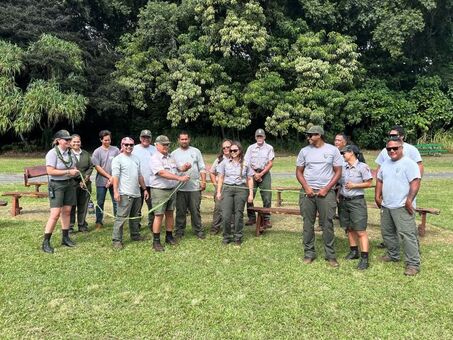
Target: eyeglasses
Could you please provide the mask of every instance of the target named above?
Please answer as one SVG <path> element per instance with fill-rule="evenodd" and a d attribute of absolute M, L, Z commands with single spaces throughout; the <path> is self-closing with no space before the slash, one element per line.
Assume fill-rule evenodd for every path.
<path fill-rule="evenodd" d="M 133 147 L 134 145 L 135 144 L 124 143 L 123 146 L 128 147 Z"/>
<path fill-rule="evenodd" d="M 306 136 L 308 138 L 310 138 L 314 136 L 318 136 L 320 134 L 316 133 L 307 133 Z"/>
<path fill-rule="evenodd" d="M 223 149 L 230 149 L 230 146 L 225 146 L 223 147 L 221 148 Z"/>
<path fill-rule="evenodd" d="M 387 152 L 393 151 L 397 151 L 401 146 L 398 146 L 394 147 L 386 147 Z"/>
<path fill-rule="evenodd" d="M 239 152 L 239 149 L 230 149 L 231 154 L 232 153 Z"/>

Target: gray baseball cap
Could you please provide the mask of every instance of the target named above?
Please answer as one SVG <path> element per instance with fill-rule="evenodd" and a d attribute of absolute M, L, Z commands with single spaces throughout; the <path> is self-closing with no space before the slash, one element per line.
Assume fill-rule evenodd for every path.
<path fill-rule="evenodd" d="M 144 131 L 143 129 L 140 133 L 140 137 L 149 137 L 151 138 L 152 136 L 151 131 L 146 129 Z"/>
<path fill-rule="evenodd" d="M 164 135 L 160 135 L 155 139 L 155 143 L 162 144 L 162 145 L 166 145 L 170 144 L 170 141 L 168 137 Z"/>
<path fill-rule="evenodd" d="M 305 132 L 308 134 L 315 134 L 324 135 L 324 130 L 321 126 L 315 125 L 311 127 Z"/>
<path fill-rule="evenodd" d="M 264 130 L 260 128 L 261 129 L 257 129 L 255 133 L 255 137 L 260 136 L 261 136 L 265 137 L 266 135 Z"/>
<path fill-rule="evenodd" d="M 73 138 L 67 130 L 60 130 L 56 132 L 54 136 L 55 139 L 61 139 L 70 140 Z"/>

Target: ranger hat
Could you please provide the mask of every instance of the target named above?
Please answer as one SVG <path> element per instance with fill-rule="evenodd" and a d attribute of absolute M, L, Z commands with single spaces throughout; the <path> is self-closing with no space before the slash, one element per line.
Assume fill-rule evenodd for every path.
<path fill-rule="evenodd" d="M 324 131 L 322 127 L 318 125 L 315 125 L 311 127 L 305 132 L 308 134 L 315 134 L 324 135 Z"/>
<path fill-rule="evenodd" d="M 170 144 L 170 141 L 168 137 L 164 135 L 160 135 L 156 138 L 155 143 L 156 143 L 164 145 L 166 145 Z"/>
<path fill-rule="evenodd" d="M 140 137 L 149 137 L 151 138 L 152 136 L 151 131 L 146 129 L 144 131 L 143 129 L 140 133 Z"/>
<path fill-rule="evenodd" d="M 264 130 L 260 128 L 261 129 L 257 129 L 255 133 L 255 137 L 260 136 L 266 137 L 265 132 Z"/>
<path fill-rule="evenodd" d="M 54 136 L 55 139 L 60 139 L 71 140 L 72 138 L 72 137 L 68 131 L 63 129 L 56 132 Z"/>

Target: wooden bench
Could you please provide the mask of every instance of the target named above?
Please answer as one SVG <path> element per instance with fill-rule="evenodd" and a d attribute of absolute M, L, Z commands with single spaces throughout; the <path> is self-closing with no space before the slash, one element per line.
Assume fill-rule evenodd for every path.
<path fill-rule="evenodd" d="M 277 201 L 276 203 L 277 207 L 281 207 L 283 203 L 282 194 L 285 191 L 295 191 L 299 192 L 301 189 L 300 185 L 299 187 L 293 186 L 295 187 L 282 187 L 278 186 L 280 187 L 273 187 L 272 190 L 275 190 L 277 195 Z"/>
<path fill-rule="evenodd" d="M 22 207 L 20 207 L 19 202 L 20 198 L 25 196 L 26 197 L 43 198 L 48 197 L 48 193 L 46 192 L 38 192 L 34 191 L 36 192 L 6 192 L 1 195 L 4 196 L 11 196 L 12 198 L 11 215 L 14 216 L 19 215 L 21 210 L 22 210 Z"/>
<path fill-rule="evenodd" d="M 439 156 L 444 153 L 448 153 L 448 150 L 444 149 L 442 145 L 443 144 L 418 144 L 414 146 L 417 148 L 421 155 L 438 156 Z"/>
<path fill-rule="evenodd" d="M 31 167 L 28 167 L 24 168 L 24 184 L 26 187 L 35 186 L 35 192 L 39 192 L 40 186 L 49 184 L 48 183 L 47 176 L 47 171 L 46 166 L 35 166 Z M 45 181 L 41 178 L 41 180 L 37 180 L 31 181 L 29 180 L 32 179 L 40 177 L 43 177 L 46 176 Z"/>

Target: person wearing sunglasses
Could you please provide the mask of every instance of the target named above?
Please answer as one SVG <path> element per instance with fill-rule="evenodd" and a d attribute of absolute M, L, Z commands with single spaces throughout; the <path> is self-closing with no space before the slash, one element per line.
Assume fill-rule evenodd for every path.
<path fill-rule="evenodd" d="M 360 259 L 357 267 L 360 271 L 369 268 L 368 252 L 369 254 L 369 244 L 367 230 L 366 232 L 368 216 L 364 189 L 371 187 L 372 181 L 372 176 L 371 171 L 368 165 L 358 160 L 359 150 L 355 145 L 347 145 L 339 151 L 345 160 L 342 170 L 342 176 L 339 182 L 340 186 L 338 194 L 338 206 L 340 225 L 347 232 L 350 250 L 345 259 L 349 260 Z M 360 254 L 358 243 L 360 246 Z"/>
<path fill-rule="evenodd" d="M 381 210 L 381 231 L 384 242 L 387 249 L 387 253 L 379 259 L 384 262 L 400 262 L 400 241 L 403 249 L 405 260 L 405 269 L 404 274 L 408 276 L 413 276 L 418 274 L 420 270 L 420 255 L 417 228 L 415 220 L 415 199 L 420 187 L 421 176 L 420 169 L 416 162 L 404 155 L 403 141 L 397 139 L 391 139 L 386 143 L 386 148 L 389 158 L 383 162 L 377 175 L 377 179 L 375 191 L 375 201 L 377 205 Z"/>
<path fill-rule="evenodd" d="M 394 125 L 391 129 L 388 136 L 389 139 L 394 139 L 399 140 L 403 143 L 402 146 L 403 155 L 408 157 L 417 163 L 422 177 L 424 172 L 424 167 L 420 153 L 416 147 L 406 142 L 405 141 L 405 131 L 403 127 L 398 125 Z M 385 160 L 391 159 L 390 158 L 385 147 L 379 154 L 375 161 L 377 164 L 376 173 L 378 173 L 380 168 Z M 385 243 L 383 242 L 378 245 L 378 248 L 385 249 Z"/>
<path fill-rule="evenodd" d="M 121 141 L 121 153 L 112 160 L 112 179 L 114 195 L 114 200 L 118 203 L 117 213 L 114 221 L 112 243 L 114 249 L 123 249 L 123 226 L 129 217 L 129 225 L 130 237 L 132 241 L 140 241 L 144 239 L 140 236 L 140 211 L 142 206 L 141 201 L 141 190 L 144 190 L 144 200 L 148 199 L 148 195 L 143 177 L 140 170 L 140 159 L 132 153 L 134 146 L 134 140 L 129 137 L 124 137 Z"/>
<path fill-rule="evenodd" d="M 214 200 L 215 204 L 213 214 L 213 218 L 212 225 L 210 231 L 211 234 L 218 234 L 222 226 L 222 218 L 221 201 L 217 199 L 216 194 L 217 194 L 216 190 L 218 181 L 218 166 L 225 160 L 230 159 L 230 149 L 232 141 L 228 139 L 224 139 L 221 145 L 221 148 L 219 152 L 210 169 L 210 178 L 215 188 L 214 193 Z"/>
<path fill-rule="evenodd" d="M 319 217 L 319 223 L 322 227 L 325 254 L 325 258 L 332 267 L 337 268 L 339 265 L 337 261 L 334 246 L 334 234 L 333 219 L 336 209 L 336 197 L 334 188 L 341 176 L 343 161 L 339 150 L 334 146 L 325 142 L 324 135 L 324 129 L 320 126 L 312 126 L 306 133 L 309 145 L 301 149 L 298 155 L 296 165 L 296 176 L 299 182 L 302 186 L 300 197 L 300 210 L 303 217 L 303 234 L 304 256 L 303 262 L 306 264 L 312 263 L 316 259 L 314 225 L 317 214 Z"/>
<path fill-rule="evenodd" d="M 255 138 L 256 142 L 248 147 L 244 158 L 245 162 L 251 166 L 255 173 L 253 177 L 254 187 L 254 198 L 259 187 L 264 208 L 270 208 L 272 200 L 271 181 L 271 175 L 270 170 L 272 167 L 275 156 L 273 147 L 265 142 L 266 137 L 264 129 L 257 129 L 255 133 Z M 245 225 L 252 225 L 256 224 L 256 213 L 250 210 L 247 211 L 248 219 Z M 264 214 L 264 227 L 270 228 L 272 226 L 270 218 L 270 214 Z M 248 203 L 247 207 L 253 207 L 253 204 Z"/>
<path fill-rule="evenodd" d="M 230 159 L 222 161 L 218 167 L 218 179 L 216 193 L 217 199 L 221 200 L 223 225 L 223 244 L 235 243 L 237 245 L 241 246 L 243 235 L 243 216 L 245 204 L 253 202 L 253 178 L 254 172 L 250 165 L 244 162 L 244 158 L 242 145 L 237 141 L 232 141 L 230 149 Z M 234 229 L 232 231 L 231 220 L 234 214 Z"/>

